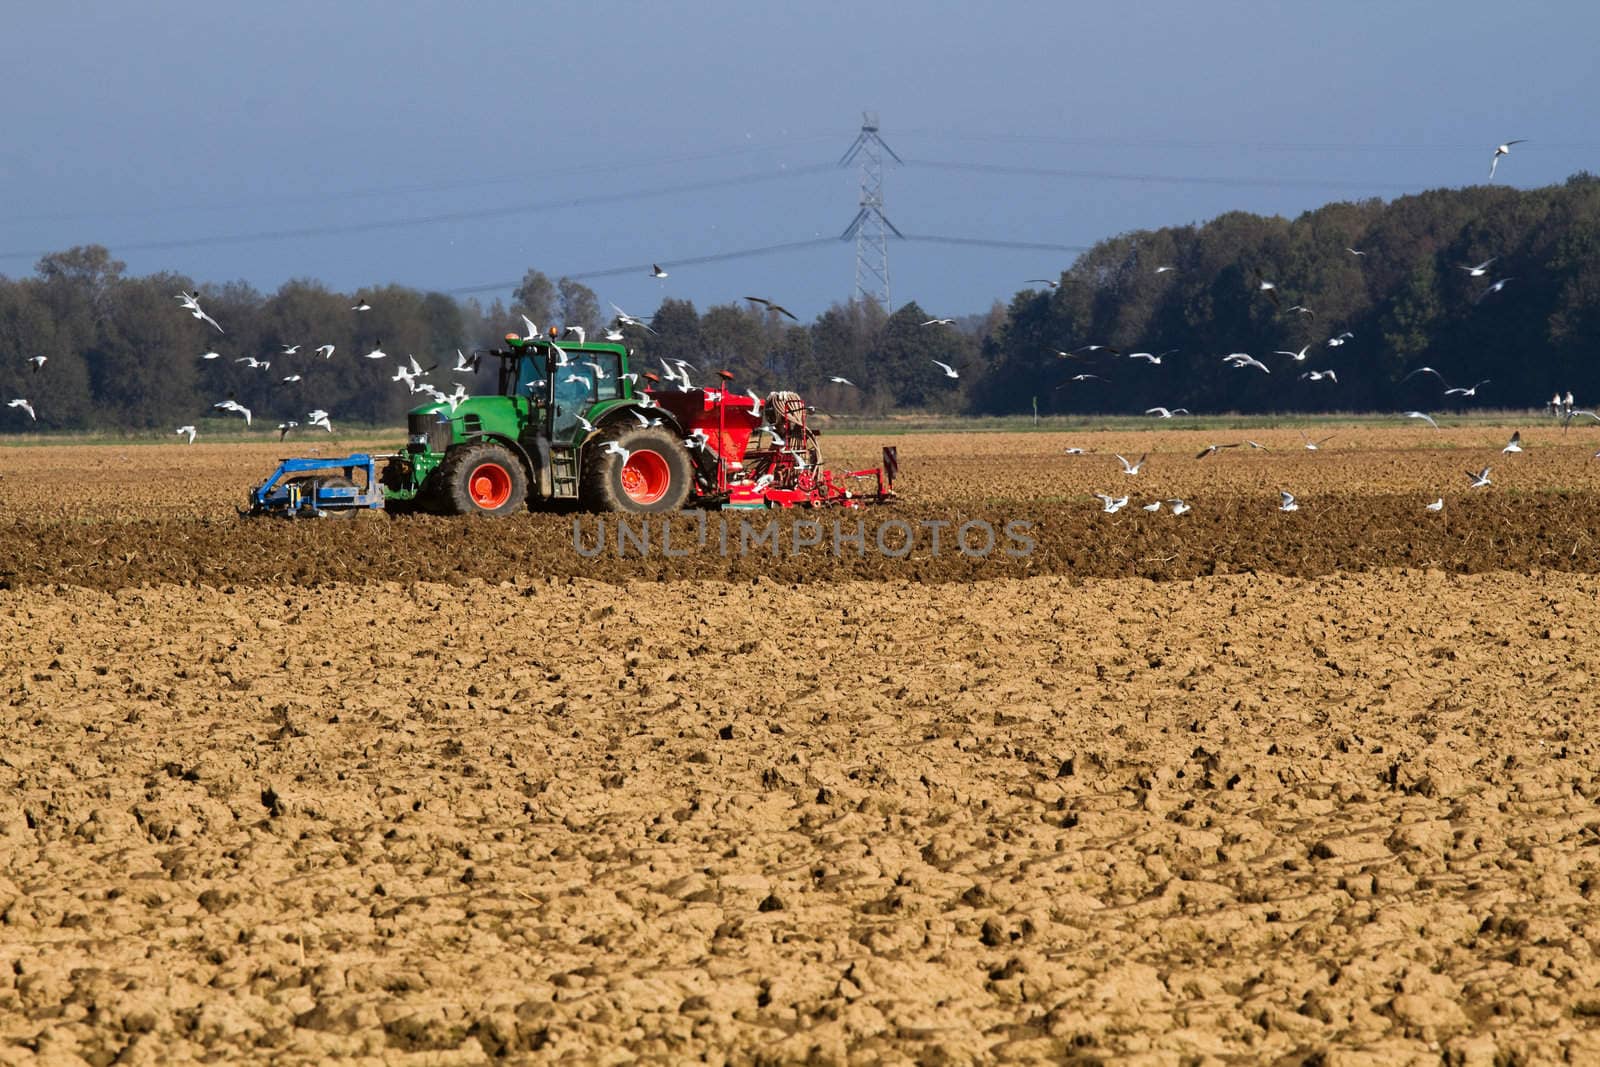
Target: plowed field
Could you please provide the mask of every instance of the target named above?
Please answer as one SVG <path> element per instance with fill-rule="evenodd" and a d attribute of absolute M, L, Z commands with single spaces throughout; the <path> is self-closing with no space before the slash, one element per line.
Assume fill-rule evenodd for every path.
<path fill-rule="evenodd" d="M 1291 430 L 1245 433 L 1272 450 L 1193 454 L 1239 434 L 928 435 L 899 438 L 902 503 L 862 513 L 732 516 L 726 556 L 720 517 L 684 516 L 618 553 L 616 522 L 569 514 L 482 521 L 420 517 L 298 522 L 241 521 L 232 511 L 282 448 L 258 445 L 0 448 L 0 1062 L 372 1061 L 426 1064 L 545 1059 L 768 1062 L 1522 1063 L 1600 1060 L 1600 744 L 1596 744 L 1598 443 L 1535 427 L 1523 455 L 1500 456 L 1507 431 L 1349 428 L 1312 453 Z M 879 555 L 876 535 L 892 519 L 916 535 L 903 558 Z M 839 438 L 834 465 L 871 463 L 878 441 Z M 956 532 L 975 522 L 998 531 L 994 550 L 962 552 Z M 739 528 L 771 522 L 773 541 L 741 551 Z M 1149 452 L 1143 474 L 1125 477 L 1111 455 Z M 1095 491 L 1135 496 L 1125 511 L 1103 515 Z M 1172 496 L 1195 508 L 1182 517 L 1137 506 Z M 1489 463 L 1494 485 L 1470 491 L 1463 471 Z M 1295 493 L 1302 510 L 1277 512 L 1279 489 Z M 1031 552 L 1002 531 L 1022 522 Z"/>

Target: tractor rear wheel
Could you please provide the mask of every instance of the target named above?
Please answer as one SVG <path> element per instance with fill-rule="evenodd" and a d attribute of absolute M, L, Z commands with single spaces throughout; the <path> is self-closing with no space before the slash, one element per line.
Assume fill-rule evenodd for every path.
<path fill-rule="evenodd" d="M 693 468 L 688 453 L 675 434 L 665 428 L 631 426 L 609 430 L 585 445 L 583 456 L 583 498 L 590 507 L 603 511 L 653 514 L 680 510 L 688 498 L 693 480 Z M 607 446 L 613 443 L 627 453 L 626 457 Z"/>
<path fill-rule="evenodd" d="M 521 462 L 508 448 L 497 444 L 481 443 L 459 447 L 450 451 L 440 468 L 440 494 L 446 510 L 452 514 L 481 514 L 500 516 L 511 514 L 524 507 L 527 494 L 527 474 Z"/>

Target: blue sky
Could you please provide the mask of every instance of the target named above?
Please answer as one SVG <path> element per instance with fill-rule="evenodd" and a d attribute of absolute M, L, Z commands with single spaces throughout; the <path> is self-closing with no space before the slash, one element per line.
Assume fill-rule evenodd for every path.
<path fill-rule="evenodd" d="M 0 50 L 0 88 L 10 105 L 0 152 L 0 274 L 27 274 L 38 252 L 103 242 L 137 273 L 171 269 L 211 283 L 242 279 L 268 291 L 291 277 L 314 277 L 343 290 L 389 282 L 457 291 L 516 280 L 530 266 L 556 277 L 661 261 L 672 277 L 658 282 L 637 271 L 586 278 L 602 298 L 645 314 L 666 294 L 707 306 L 758 292 L 809 318 L 852 292 L 854 251 L 849 243 L 675 268 L 672 261 L 839 235 L 856 211 L 856 172 L 832 166 L 854 139 L 864 108 L 879 112 L 885 140 L 909 163 L 886 172 L 886 212 L 904 232 L 1081 247 L 1126 230 L 1205 220 L 1230 209 L 1293 215 L 1326 202 L 1483 182 L 1495 144 L 1522 136 L 1495 180 L 1527 188 L 1600 167 L 1600 70 L 1589 54 L 1600 35 L 1600 4 L 1463 3 L 1201 4 L 732 3 L 330 3 L 105 5 L 74 0 L 10 11 Z M 892 243 L 892 297 L 943 315 L 975 312 L 1070 264 L 1072 253 Z"/>

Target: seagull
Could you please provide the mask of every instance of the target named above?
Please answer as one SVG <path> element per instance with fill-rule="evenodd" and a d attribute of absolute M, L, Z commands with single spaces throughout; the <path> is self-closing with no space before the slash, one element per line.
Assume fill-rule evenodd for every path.
<path fill-rule="evenodd" d="M 763 305 L 770 311 L 776 312 L 789 318 L 798 322 L 798 318 L 786 308 L 769 299 L 760 297 L 751 296 L 747 296 L 743 298 L 751 302 Z"/>
<path fill-rule="evenodd" d="M 595 430 L 595 426 L 585 418 L 581 416 L 576 416 L 576 420 L 582 430 L 586 433 L 593 433 Z"/>
<path fill-rule="evenodd" d="M 1237 368 L 1255 367 L 1270 375 L 1270 369 L 1262 363 L 1245 353 L 1234 353 L 1222 358 Z"/>
<path fill-rule="evenodd" d="M 669 276 L 668 272 L 664 270 L 657 264 L 652 264 L 651 276 L 658 279 L 664 279 Z"/>
<path fill-rule="evenodd" d="M 1475 266 L 1459 265 L 1459 268 L 1468 272 L 1470 277 L 1481 277 L 1487 273 L 1487 269 L 1492 263 L 1496 261 L 1497 257 L 1492 257 Z"/>
<path fill-rule="evenodd" d="M 1294 496 L 1290 492 L 1280 490 L 1280 505 L 1278 510 L 1285 512 L 1297 511 L 1300 508 Z"/>
<path fill-rule="evenodd" d="M 252 412 L 234 399 L 230 398 L 212 405 L 214 410 L 234 412 L 241 414 L 245 417 L 248 427 L 252 422 Z"/>
<path fill-rule="evenodd" d="M 331 358 L 334 353 L 336 345 L 332 344 L 324 344 L 316 348 L 315 351 L 323 356 L 325 360 Z"/>
<path fill-rule="evenodd" d="M 49 357 L 42 355 L 35 355 L 26 361 L 33 365 L 33 372 L 36 373 L 41 369 Z"/>
<path fill-rule="evenodd" d="M 1315 312 L 1311 308 L 1297 303 L 1286 310 L 1308 315 L 1315 317 Z"/>
<path fill-rule="evenodd" d="M 1275 351 L 1275 354 L 1288 356 L 1298 362 L 1305 362 L 1310 345 L 1309 343 L 1297 352 L 1282 350 Z"/>
<path fill-rule="evenodd" d="M 1313 440 L 1302 431 L 1298 431 L 1304 440 L 1306 450 L 1311 451 L 1319 450 L 1320 446 L 1337 434 L 1331 434 L 1323 438 Z"/>
<path fill-rule="evenodd" d="M 1160 511 L 1162 501 L 1158 499 L 1149 504 L 1142 506 L 1142 510 L 1152 513 Z"/>
<path fill-rule="evenodd" d="M 1281 301 L 1277 291 L 1277 287 L 1275 283 L 1266 280 L 1258 269 L 1254 274 L 1258 292 L 1263 292 L 1271 299 L 1275 306 L 1281 306 Z"/>
<path fill-rule="evenodd" d="M 1068 447 L 1064 449 L 1064 454 L 1069 455 L 1080 455 L 1087 454 L 1087 450 L 1083 448 L 1073 446 L 1075 447 Z"/>
<path fill-rule="evenodd" d="M 1493 283 L 1478 296 L 1474 302 L 1475 304 L 1480 303 L 1490 295 L 1500 292 L 1509 281 L 1516 280 L 1512 277 L 1508 277 L 1497 280 Z"/>
<path fill-rule="evenodd" d="M 1520 430 L 1514 432 L 1508 443 L 1501 450 L 1502 454 L 1519 453 L 1523 452 L 1520 439 Z"/>
<path fill-rule="evenodd" d="M 362 297 L 358 295 L 356 304 L 351 307 L 351 310 L 358 312 L 365 312 L 371 310 L 371 305 Z"/>
<path fill-rule="evenodd" d="M 1195 456 L 1196 460 L 1201 460 L 1221 450 L 1239 447 L 1239 443 L 1212 444 L 1207 446 Z"/>
<path fill-rule="evenodd" d="M 1137 352 L 1129 354 L 1127 358 L 1132 359 L 1143 359 L 1154 365 L 1160 365 L 1162 361 L 1162 356 L 1168 353 L 1163 353 L 1159 355 L 1146 352 Z"/>
<path fill-rule="evenodd" d="M 296 344 L 294 345 L 282 345 L 282 354 L 287 355 L 292 355 L 297 354 L 302 345 Z"/>
<path fill-rule="evenodd" d="M 1483 384 L 1487 384 L 1491 381 L 1486 379 L 1476 382 L 1473 386 L 1465 388 L 1461 387 L 1447 388 L 1444 395 L 1475 396 L 1478 388 Z"/>
<path fill-rule="evenodd" d="M 616 313 L 618 322 L 624 325 L 632 325 L 637 326 L 651 333 L 655 332 L 643 321 L 626 313 L 618 306 L 613 303 L 611 305 Z"/>
<path fill-rule="evenodd" d="M 1071 380 L 1081 382 L 1091 380 L 1105 380 L 1100 376 L 1088 373 L 1084 373 L 1073 376 Z"/>
<path fill-rule="evenodd" d="M 281 380 L 286 383 L 293 383 L 302 381 L 303 377 L 298 374 L 293 374 L 282 378 Z"/>
<path fill-rule="evenodd" d="M 1159 266 L 1154 269 L 1154 273 L 1158 275 L 1164 273 L 1174 271 L 1178 268 L 1174 267 L 1176 266 L 1165 265 Z"/>
<path fill-rule="evenodd" d="M 1096 344 L 1089 344 L 1072 351 L 1074 354 L 1085 352 L 1105 351 L 1114 356 L 1121 355 L 1120 350 L 1112 346 Z"/>
<path fill-rule="evenodd" d="M 276 427 L 280 434 L 280 443 L 284 440 L 287 434 L 299 426 L 298 421 L 290 420 L 279 424 Z"/>
<path fill-rule="evenodd" d="M 1308 380 L 1314 382 L 1320 381 L 1325 379 L 1337 384 L 1337 378 L 1335 373 L 1332 369 L 1320 371 L 1312 370 L 1305 373 L 1300 376 L 1302 380 Z"/>
<path fill-rule="evenodd" d="M 1434 419 L 1426 413 L 1419 411 L 1408 411 L 1404 413 L 1405 417 L 1410 418 L 1420 419 L 1437 429 L 1439 428 Z"/>
<path fill-rule="evenodd" d="M 192 293 L 182 292 L 175 297 L 183 303 L 185 309 L 190 311 L 194 318 L 208 322 L 220 332 L 225 332 L 213 318 L 203 311 L 198 301 L 198 289 Z"/>
<path fill-rule="evenodd" d="M 203 360 L 213 360 L 221 358 L 221 354 L 213 350 L 200 354 L 199 358 Z"/>
<path fill-rule="evenodd" d="M 476 373 L 479 363 L 479 358 L 476 354 L 469 358 L 458 347 L 457 352 L 458 358 L 456 364 L 452 369 L 451 373 Z"/>
<path fill-rule="evenodd" d="M 550 345 L 556 355 L 556 366 L 559 368 L 568 366 L 570 361 L 566 351 L 552 340 Z"/>
<path fill-rule="evenodd" d="M 387 358 L 387 354 L 381 348 L 381 341 L 376 343 L 373 349 L 365 354 L 365 358 L 372 359 L 380 359 Z"/>
<path fill-rule="evenodd" d="M 931 360 L 931 362 L 940 367 L 946 377 L 953 379 L 959 378 L 958 372 L 950 365 L 937 360 Z"/>
<path fill-rule="evenodd" d="M 586 344 L 586 332 L 584 327 L 580 326 L 566 326 L 564 332 L 564 336 L 571 334 L 576 335 L 580 346 Z"/>
<path fill-rule="evenodd" d="M 1103 502 L 1103 511 L 1106 513 L 1115 513 L 1128 504 L 1130 497 L 1125 495 L 1120 498 L 1114 498 L 1108 495 L 1101 493 L 1092 494 Z"/>
<path fill-rule="evenodd" d="M 1182 516 L 1193 508 L 1180 498 L 1173 498 L 1168 501 L 1171 513 L 1176 516 Z"/>
<path fill-rule="evenodd" d="M 1247 439 L 1244 443 L 1254 450 L 1270 451 L 1270 449 L 1252 440 Z"/>
<path fill-rule="evenodd" d="M 464 385 L 458 382 L 455 389 L 450 395 L 446 397 L 444 402 L 450 405 L 452 412 L 463 402 L 469 398 Z"/>
<path fill-rule="evenodd" d="M 620 456 L 623 463 L 627 463 L 630 453 L 627 449 L 623 448 L 617 441 L 607 441 L 603 452 L 609 454 L 615 454 Z"/>
<path fill-rule="evenodd" d="M 1364 256 L 1368 253 L 1347 246 L 1346 251 L 1356 256 Z"/>
<path fill-rule="evenodd" d="M 1180 413 L 1185 414 L 1190 414 L 1189 410 L 1181 407 L 1170 409 L 1158 406 L 1145 410 L 1144 413 L 1148 415 L 1153 414 L 1162 419 L 1169 419 Z"/>
<path fill-rule="evenodd" d="M 252 369 L 270 369 L 270 361 L 263 361 L 254 357 L 246 356 L 235 360 L 236 363 L 243 363 Z"/>
<path fill-rule="evenodd" d="M 1526 139 L 1514 139 L 1501 144 L 1495 149 L 1491 162 L 1491 169 L 1489 175 L 1489 180 L 1493 181 L 1499 158 L 1510 153 L 1510 146 L 1519 143 L 1525 143 Z"/>
<path fill-rule="evenodd" d="M 1126 458 L 1119 454 L 1114 454 L 1121 464 L 1123 473 L 1127 475 L 1134 476 L 1138 475 L 1148 456 L 1148 453 L 1143 453 L 1137 463 L 1130 463 Z"/>
<path fill-rule="evenodd" d="M 610 376 L 598 362 L 590 361 L 583 361 L 580 365 L 593 369 L 596 381 L 602 380 Z"/>
<path fill-rule="evenodd" d="M 830 380 L 831 382 L 855 387 L 855 384 L 846 378 L 838 376 L 830 376 Z"/>
<path fill-rule="evenodd" d="M 29 400 L 25 398 L 17 398 L 9 401 L 7 406 L 13 408 L 19 408 L 24 411 L 35 421 L 37 421 L 36 413 Z"/>
<path fill-rule="evenodd" d="M 1058 288 L 1060 282 L 1052 280 L 1039 278 L 1025 280 L 1025 284 L 1038 283 L 1043 284 L 1052 289 Z"/>
<path fill-rule="evenodd" d="M 1489 475 L 1491 468 L 1486 465 L 1480 472 L 1474 473 L 1470 471 L 1466 472 L 1467 476 L 1473 480 L 1470 488 L 1479 488 L 1486 487 L 1492 484 Z"/>
<path fill-rule="evenodd" d="M 574 383 L 588 385 L 590 380 L 584 376 L 575 374 L 569 374 L 566 378 L 562 379 L 562 384 L 570 384 Z"/>
<path fill-rule="evenodd" d="M 1426 505 L 1425 510 L 1435 512 L 1439 512 L 1443 510 L 1444 502 L 1442 496 L 1433 502 Z"/>
<path fill-rule="evenodd" d="M 1330 347 L 1339 347 L 1346 343 L 1346 341 L 1355 337 L 1354 333 L 1346 331 L 1335 337 L 1328 339 L 1327 344 Z"/>
<path fill-rule="evenodd" d="M 947 326 L 954 325 L 956 319 L 950 318 L 935 318 L 924 322 L 920 324 L 921 326 L 938 325 L 943 325 Z"/>
<path fill-rule="evenodd" d="M 330 417 L 328 412 L 318 409 L 309 413 L 307 426 L 319 426 L 323 428 L 331 434 L 333 430 Z"/>
<path fill-rule="evenodd" d="M 177 428 L 174 432 L 178 435 L 187 435 L 188 443 L 193 445 L 196 435 L 196 427 L 193 425 L 185 425 Z"/>
<path fill-rule="evenodd" d="M 1442 383 L 1448 387 L 1448 384 L 1440 373 L 1430 366 L 1422 366 L 1410 372 L 1400 380 L 1403 383 L 1418 374 L 1427 373 L 1434 375 Z"/>
<path fill-rule="evenodd" d="M 607 328 L 604 332 L 605 339 L 610 342 L 620 342 L 626 340 L 620 328 Z"/>
<path fill-rule="evenodd" d="M 521 317 L 525 325 L 526 331 L 523 340 L 531 340 L 538 336 L 539 332 L 537 325 L 533 323 L 527 315 L 523 314 Z"/>

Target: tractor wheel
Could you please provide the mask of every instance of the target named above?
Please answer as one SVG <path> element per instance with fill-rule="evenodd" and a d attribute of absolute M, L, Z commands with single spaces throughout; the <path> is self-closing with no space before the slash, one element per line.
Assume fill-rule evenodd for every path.
<path fill-rule="evenodd" d="M 692 465 L 686 449 L 673 433 L 663 428 L 633 426 L 610 430 L 588 443 L 583 452 L 583 498 L 590 507 L 602 511 L 640 513 L 663 513 L 681 509 L 689 495 L 693 479 Z M 606 448 L 609 443 L 614 443 L 629 453 L 626 458 Z"/>
<path fill-rule="evenodd" d="M 527 476 L 521 461 L 502 445 L 484 443 L 454 448 L 446 457 L 440 469 L 440 493 L 446 512 L 453 514 L 480 514 L 504 516 L 524 508 L 527 492 Z"/>
<path fill-rule="evenodd" d="M 318 486 L 340 488 L 356 488 L 356 484 L 351 480 L 341 475 L 324 476 L 320 475 L 302 476 L 284 481 L 283 485 L 299 485 L 308 496 L 315 493 Z M 330 508 L 322 511 L 323 517 L 344 519 L 352 517 L 358 509 L 350 508 Z M 314 513 L 307 507 L 303 509 L 308 515 Z"/>

